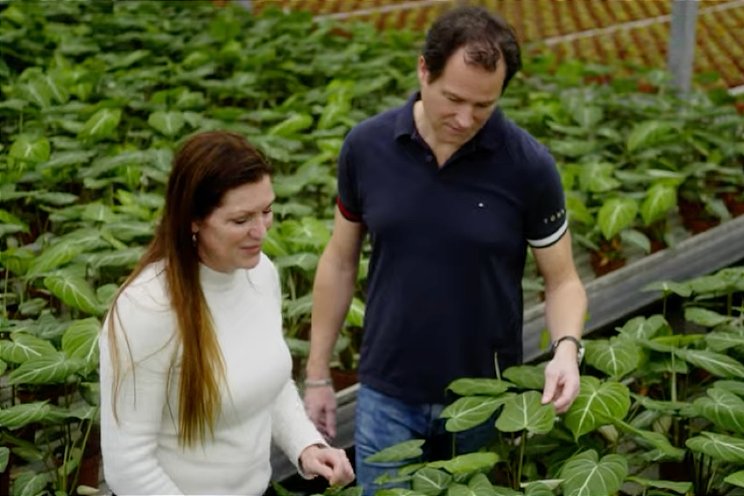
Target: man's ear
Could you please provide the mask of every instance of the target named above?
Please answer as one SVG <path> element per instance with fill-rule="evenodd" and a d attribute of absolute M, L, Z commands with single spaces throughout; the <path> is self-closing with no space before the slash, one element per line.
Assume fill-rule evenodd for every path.
<path fill-rule="evenodd" d="M 423 84 L 428 83 L 430 74 L 425 60 L 423 55 L 420 55 L 418 59 L 417 70 L 418 77 L 419 83 L 423 85 Z"/>

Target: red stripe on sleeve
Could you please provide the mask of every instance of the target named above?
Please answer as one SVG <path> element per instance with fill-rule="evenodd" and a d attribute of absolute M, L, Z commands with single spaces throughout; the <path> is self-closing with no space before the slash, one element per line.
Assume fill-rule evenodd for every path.
<path fill-rule="evenodd" d="M 362 220 L 361 216 L 353 213 L 346 208 L 343 204 L 337 195 L 336 201 L 337 207 L 338 205 L 339 210 L 344 218 L 352 222 L 361 222 Z"/>

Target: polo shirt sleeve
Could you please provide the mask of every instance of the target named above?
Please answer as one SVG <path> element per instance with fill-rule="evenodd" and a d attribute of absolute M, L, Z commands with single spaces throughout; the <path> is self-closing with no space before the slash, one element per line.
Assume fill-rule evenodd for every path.
<path fill-rule="evenodd" d="M 338 161 L 337 180 L 338 193 L 337 200 L 337 205 L 344 218 L 352 222 L 362 222 L 362 214 L 361 201 L 359 193 L 357 171 L 354 160 L 352 158 L 351 145 L 347 137 L 342 147 Z"/>
<path fill-rule="evenodd" d="M 525 231 L 528 244 L 535 248 L 544 248 L 552 245 L 562 238 L 568 229 L 568 221 L 564 193 L 559 172 L 554 160 L 547 150 L 543 148 L 535 156 L 537 167 L 532 169 L 534 175 L 530 181 L 532 186 L 529 193 L 527 215 L 525 221 Z"/>

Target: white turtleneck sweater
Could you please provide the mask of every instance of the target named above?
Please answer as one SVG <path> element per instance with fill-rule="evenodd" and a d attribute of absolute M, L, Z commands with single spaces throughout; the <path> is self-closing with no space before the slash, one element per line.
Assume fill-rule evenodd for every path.
<path fill-rule="evenodd" d="M 201 284 L 213 319 L 226 370 L 226 383 L 223 387 L 222 407 L 214 429 L 214 440 L 189 448 L 179 447 L 177 433 L 180 359 L 175 331 L 175 317 L 170 305 L 161 263 L 150 265 L 118 297 L 116 329 L 121 371 L 121 381 L 116 404 L 118 423 L 112 410 L 113 377 L 108 338 L 108 323 L 104 324 L 100 345 L 101 413 L 101 438 L 105 480 L 117 495 L 223 494 L 260 495 L 266 490 L 271 476 L 270 455 L 271 438 L 295 464 L 302 450 L 312 444 L 325 442 L 306 415 L 291 375 L 291 358 L 282 334 L 280 286 L 276 269 L 266 256 L 262 255 L 259 264 L 251 270 L 237 270 L 230 274 L 216 272 L 202 265 L 200 269 Z M 177 363 L 169 377 L 169 369 L 175 355 Z"/>

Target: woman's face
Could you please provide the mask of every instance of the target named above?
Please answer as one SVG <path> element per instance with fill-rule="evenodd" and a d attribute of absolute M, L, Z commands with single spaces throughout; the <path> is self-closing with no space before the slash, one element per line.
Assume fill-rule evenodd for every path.
<path fill-rule="evenodd" d="M 192 232 L 196 234 L 198 252 L 201 262 L 215 271 L 224 272 L 231 272 L 239 268 L 248 269 L 255 267 L 259 263 L 262 243 L 273 220 L 272 205 L 275 198 L 270 177 L 267 175 L 257 182 L 244 184 L 228 191 L 224 195 L 220 204 L 204 220 L 192 222 Z"/>

